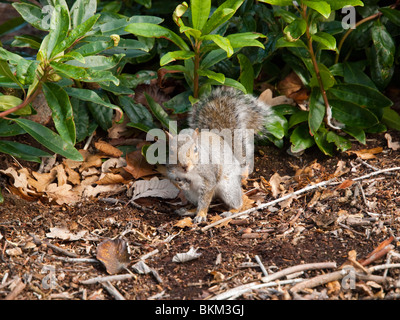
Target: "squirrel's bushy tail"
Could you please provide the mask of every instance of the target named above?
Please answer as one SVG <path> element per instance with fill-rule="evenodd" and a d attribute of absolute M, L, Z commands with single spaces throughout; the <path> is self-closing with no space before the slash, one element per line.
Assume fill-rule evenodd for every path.
<path fill-rule="evenodd" d="M 189 124 L 192 129 L 215 129 L 219 130 L 228 129 L 232 130 L 239 129 L 253 129 L 255 133 L 263 131 L 265 120 L 271 113 L 270 106 L 258 100 L 253 96 L 249 94 L 245 94 L 238 90 L 230 87 L 218 87 L 212 91 L 209 95 L 203 97 L 194 105 L 189 118 Z"/>

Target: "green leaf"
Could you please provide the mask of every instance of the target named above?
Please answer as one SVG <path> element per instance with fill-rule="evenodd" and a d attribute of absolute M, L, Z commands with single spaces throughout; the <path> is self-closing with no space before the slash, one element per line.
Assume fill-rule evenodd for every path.
<path fill-rule="evenodd" d="M 85 101 L 80 100 L 74 97 L 73 96 L 70 100 L 73 110 L 74 119 L 76 134 L 76 141 L 79 142 L 83 141 L 83 140 L 91 134 L 91 132 L 89 132 L 90 127 L 89 116 L 89 112 Z M 91 123 L 95 123 L 93 120 Z"/>
<path fill-rule="evenodd" d="M 351 148 L 351 142 L 347 139 L 344 137 L 340 136 L 335 133 L 331 131 L 329 131 L 326 136 L 327 142 L 332 143 L 334 143 L 339 150 L 344 151 L 345 151 Z"/>
<path fill-rule="evenodd" d="M 336 44 L 336 38 L 331 35 L 325 32 L 318 32 L 316 33 L 311 35 L 312 40 L 313 40 L 321 44 L 322 45 L 321 49 L 325 49 L 335 51 L 337 51 Z"/>
<path fill-rule="evenodd" d="M 309 112 L 307 111 L 301 111 L 301 110 L 290 116 L 288 124 L 289 129 L 299 124 L 307 121 L 309 117 Z"/>
<path fill-rule="evenodd" d="M 40 38 L 34 37 L 36 36 L 26 35 L 19 35 L 21 36 L 16 36 L 15 35 L 14 40 L 11 44 L 11 46 L 16 47 L 28 47 L 37 50 L 40 48 Z"/>
<path fill-rule="evenodd" d="M 165 38 L 171 41 L 176 44 L 179 48 L 183 50 L 190 51 L 188 45 L 184 42 L 182 38 L 172 31 L 164 27 L 157 25 L 149 23 L 135 23 L 133 24 L 129 24 L 125 29 L 126 31 L 139 36 L 148 37 Z"/>
<path fill-rule="evenodd" d="M 212 41 L 218 46 L 222 49 L 227 52 L 227 56 L 230 57 L 232 56 L 233 52 L 234 52 L 230 42 L 229 39 L 216 34 L 211 34 L 213 35 L 207 35 L 200 38 L 205 41 L 209 40 Z"/>
<path fill-rule="evenodd" d="M 136 104 L 132 98 L 125 96 L 119 96 L 119 103 L 128 117 L 132 124 L 133 123 L 138 123 L 145 124 L 147 128 L 148 127 L 150 128 L 154 127 L 153 123 L 153 119 L 152 115 L 148 109 L 144 106 L 141 104 L 137 103 Z"/>
<path fill-rule="evenodd" d="M 227 0 L 218 7 L 207 21 L 202 30 L 202 34 L 209 34 L 219 26 L 228 21 L 235 13 L 245 0 Z"/>
<path fill-rule="evenodd" d="M 53 61 L 53 62 L 50 63 L 51 67 L 58 73 L 60 73 L 70 78 L 76 79 L 77 80 L 81 80 L 85 79 L 86 76 L 87 78 L 87 73 L 85 69 L 81 67 L 78 67 L 66 64 Z"/>
<path fill-rule="evenodd" d="M 16 84 L 23 90 L 24 90 L 22 85 L 14 75 L 11 70 L 9 66 L 6 61 L 2 60 L 0 60 L 0 75 L 2 75 L 6 77 Z"/>
<path fill-rule="evenodd" d="M 248 57 L 243 54 L 238 54 L 237 57 L 239 61 L 240 69 L 241 71 L 239 79 L 240 83 L 246 88 L 247 93 L 251 94 L 252 92 L 253 94 L 254 78 L 255 78 L 254 73 L 253 64 Z"/>
<path fill-rule="evenodd" d="M 70 52 L 77 52 L 81 54 L 83 56 L 89 56 L 94 55 L 103 51 L 107 49 L 113 48 L 114 46 L 113 40 L 110 39 L 106 41 L 98 39 L 98 40 L 91 41 L 81 46 L 75 50 Z M 101 38 L 99 37 L 95 37 L 95 39 L 97 38 Z"/>
<path fill-rule="evenodd" d="M 171 51 L 173 52 L 169 52 L 162 56 L 160 60 L 160 65 L 163 66 L 173 61 L 180 60 L 184 60 L 189 59 L 194 57 L 194 52 L 190 51 Z"/>
<path fill-rule="evenodd" d="M 393 23 L 398 26 L 400 26 L 400 11 L 399 11 L 395 9 L 387 8 L 387 7 L 385 8 L 379 8 L 379 11 L 381 11 L 385 17 L 386 17 Z"/>
<path fill-rule="evenodd" d="M 92 70 L 106 70 L 111 69 L 118 65 L 123 57 L 125 55 L 121 54 L 116 54 L 118 55 L 108 56 L 97 55 L 93 56 L 88 56 L 84 57 L 84 61 L 83 63 L 78 61 L 68 61 L 66 64 L 68 65 L 85 68 L 89 68 Z"/>
<path fill-rule="evenodd" d="M 22 128 L 36 140 L 48 149 L 54 152 L 72 160 L 79 161 L 83 161 L 82 155 L 76 150 L 72 144 L 64 140 L 57 134 L 43 125 L 27 119 L 18 118 L 13 120 Z"/>
<path fill-rule="evenodd" d="M 210 68 L 219 62 L 227 58 L 227 52 L 221 49 L 217 49 L 211 51 L 202 59 L 200 63 L 200 67 L 203 69 L 208 69 Z"/>
<path fill-rule="evenodd" d="M 39 7 L 35 5 L 27 3 L 13 3 L 12 5 L 18 12 L 23 18 L 26 21 L 34 27 L 41 30 L 48 30 L 49 24 L 43 23 L 44 22 L 42 9 Z"/>
<path fill-rule="evenodd" d="M 383 109 L 383 114 L 382 121 L 387 127 L 400 131 L 400 117 L 399 113 L 389 107 L 387 107 Z"/>
<path fill-rule="evenodd" d="M 339 84 L 329 89 L 328 93 L 333 94 L 336 98 L 356 104 L 360 106 L 366 106 L 372 108 L 379 108 L 379 109 L 391 106 L 393 102 L 377 90 L 367 87 L 363 85 L 353 84 Z"/>
<path fill-rule="evenodd" d="M 74 3 L 71 8 L 71 18 L 72 24 L 74 29 L 78 26 L 86 22 L 93 17 L 96 12 L 97 8 L 97 1 L 95 0 L 76 0 L 78 1 L 74 1 Z"/>
<path fill-rule="evenodd" d="M 14 123 L 9 123 L 9 121 L 4 119 L 0 119 L 0 137 L 10 137 L 22 134 L 25 134 L 26 132 L 16 124 Z"/>
<path fill-rule="evenodd" d="M 54 83 L 42 83 L 43 91 L 48 105 L 52 111 L 52 117 L 55 126 L 62 139 L 74 145 L 76 141 L 76 132 L 75 125 L 73 117 L 73 110 L 68 96 L 64 89 L 58 85 Z"/>
<path fill-rule="evenodd" d="M 99 126 L 105 131 L 107 131 L 112 126 L 112 122 L 113 110 L 97 103 L 89 102 L 87 104 L 88 109 L 93 117 L 96 121 Z M 103 96 L 106 100 L 107 96 L 104 95 Z"/>
<path fill-rule="evenodd" d="M 52 155 L 48 153 L 34 147 L 16 142 L 12 141 L 0 141 L 0 152 L 6 153 L 23 160 L 36 162 L 40 163 L 41 161 L 40 157 L 51 157 Z"/>
<path fill-rule="evenodd" d="M 255 39 L 262 37 L 265 38 L 267 37 L 259 33 L 253 32 L 245 32 L 243 33 L 237 33 L 226 36 L 226 37 L 229 41 L 231 46 L 233 49 L 247 47 L 251 46 L 254 47 L 259 47 L 263 49 L 264 49 L 264 45 L 259 41 Z"/>
<path fill-rule="evenodd" d="M 300 18 L 298 18 L 285 27 L 283 31 L 286 37 L 286 40 L 293 42 L 297 41 L 306 31 L 306 29 L 307 25 L 305 20 Z"/>
<path fill-rule="evenodd" d="M 325 1 L 316 1 L 306 0 L 302 0 L 302 3 L 313 9 L 319 13 L 325 18 L 328 19 L 331 13 L 331 6 Z"/>
<path fill-rule="evenodd" d="M 289 41 L 284 37 L 280 37 L 276 42 L 275 48 L 295 47 L 302 48 L 308 48 L 302 40 L 293 41 Z"/>
<path fill-rule="evenodd" d="M 99 104 L 111 109 L 115 110 L 121 114 L 123 113 L 120 107 L 103 100 L 96 92 L 92 90 L 75 88 L 69 87 L 65 87 L 64 89 L 67 93 L 68 95 L 88 102 L 92 102 L 96 104 Z"/>
<path fill-rule="evenodd" d="M 323 64 L 318 63 L 318 65 L 320 76 L 321 77 L 324 88 L 326 90 L 330 88 L 335 85 L 336 81 L 335 79 L 328 68 Z M 317 79 L 316 73 L 314 72 L 311 79 L 309 84 L 312 88 L 317 87 L 319 87 L 319 83 Z"/>
<path fill-rule="evenodd" d="M 20 98 L 10 95 L 4 95 L 0 96 L 0 112 L 5 111 L 12 108 L 17 106 L 23 103 L 23 102 Z M 31 114 L 31 109 L 28 105 L 18 110 L 12 113 L 15 115 L 27 115 Z"/>
<path fill-rule="evenodd" d="M 330 6 L 332 11 L 339 10 L 337 9 L 342 9 L 343 7 L 350 6 L 354 7 L 355 6 L 364 6 L 364 4 L 362 1 L 358 0 L 325 0 Z"/>
<path fill-rule="evenodd" d="M 344 80 L 346 83 L 363 85 L 374 89 L 377 90 L 377 89 L 373 81 L 365 74 L 363 70 L 359 65 L 358 63 L 343 62 L 343 74 Z"/>
<path fill-rule="evenodd" d="M 204 76 L 208 78 L 216 81 L 220 83 L 220 84 L 224 84 L 225 82 L 225 75 L 221 73 L 217 73 L 213 71 L 209 70 L 204 70 L 200 69 L 199 68 L 198 73 L 200 76 Z"/>
<path fill-rule="evenodd" d="M 390 67 L 394 64 L 395 44 L 392 37 L 383 25 L 381 26 L 374 26 L 371 30 L 371 34 L 374 45 L 379 62 L 383 67 Z"/>
<path fill-rule="evenodd" d="M 345 101 L 340 100 L 330 99 L 330 105 L 332 109 L 332 116 L 340 122 L 345 124 L 347 128 L 362 128 L 360 129 L 371 127 L 379 123 L 379 121 L 375 115 L 369 110 L 351 102 Z"/>
<path fill-rule="evenodd" d="M 71 31 L 66 38 L 61 41 L 54 49 L 52 57 L 53 56 L 54 56 L 70 47 L 80 38 L 84 36 L 88 31 L 90 31 L 100 16 L 101 15 L 96 15 L 91 17 L 85 21 L 81 24 L 77 26 L 72 30 Z"/>
<path fill-rule="evenodd" d="M 358 141 L 363 144 L 367 143 L 366 142 L 366 136 L 364 130 L 359 128 L 348 127 L 342 129 L 344 132 L 352 136 Z"/>
<path fill-rule="evenodd" d="M 314 134 L 317 132 L 323 122 L 324 116 L 325 118 L 325 113 L 326 109 L 322 98 L 322 95 L 319 88 L 313 88 L 313 89 L 310 96 L 309 107 L 309 114 L 308 121 L 311 133 Z"/>
<path fill-rule="evenodd" d="M 328 130 L 324 127 L 322 126 L 314 135 L 314 139 L 319 149 L 326 155 L 333 156 L 334 154 L 333 144 L 327 141 L 327 136 Z"/>
<path fill-rule="evenodd" d="M 190 0 L 190 4 L 192 19 L 193 28 L 198 30 L 202 30 L 210 14 L 211 6 L 211 0 Z"/>
<path fill-rule="evenodd" d="M 176 95 L 171 99 L 163 104 L 166 109 L 174 110 L 173 111 L 174 114 L 180 114 L 185 113 L 190 111 L 192 106 L 190 102 L 189 101 L 189 96 L 192 95 L 192 92 L 188 90 Z"/>
<path fill-rule="evenodd" d="M 287 119 L 283 116 L 276 113 L 272 113 L 265 122 L 264 126 L 270 134 L 277 139 L 281 139 L 287 134 L 288 130 L 288 123 Z"/>
<path fill-rule="evenodd" d="M 50 32 L 47 37 L 47 42 L 44 50 L 47 54 L 47 58 L 49 59 L 57 54 L 54 50 L 66 37 L 69 29 L 69 11 L 64 7 L 59 5 L 55 7 L 55 8 L 50 21 Z"/>
<path fill-rule="evenodd" d="M 308 123 L 304 123 L 295 128 L 290 137 L 290 142 L 292 143 L 291 148 L 292 153 L 297 153 L 302 151 L 314 145 L 315 143 L 314 139 L 309 133 Z"/>
<path fill-rule="evenodd" d="M 273 5 L 282 6 L 291 6 L 293 5 L 293 1 L 291 0 L 259 0 L 259 2 L 261 2 Z"/>
<path fill-rule="evenodd" d="M 145 97 L 149 106 L 150 109 L 155 116 L 161 123 L 164 128 L 169 129 L 170 129 L 170 122 L 171 120 L 168 115 L 160 105 L 154 101 L 154 99 L 146 93 L 145 92 Z M 177 134 L 177 132 L 172 132 L 172 134 Z M 173 127 L 172 125 L 171 128 Z"/>

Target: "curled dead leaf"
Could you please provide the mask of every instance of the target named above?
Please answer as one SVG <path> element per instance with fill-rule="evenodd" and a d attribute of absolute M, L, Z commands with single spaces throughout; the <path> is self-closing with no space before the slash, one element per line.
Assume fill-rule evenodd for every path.
<path fill-rule="evenodd" d="M 128 247 L 126 241 L 122 239 L 116 239 L 112 240 L 108 239 L 102 242 L 98 245 L 97 250 L 96 258 L 103 263 L 106 269 L 109 274 L 117 274 L 128 266 L 129 262 L 129 256 Z"/>
<path fill-rule="evenodd" d="M 97 149 L 105 154 L 114 158 L 118 158 L 122 156 L 123 152 L 117 148 L 108 143 L 104 141 L 99 141 L 95 143 L 96 150 Z"/>
<path fill-rule="evenodd" d="M 144 157 L 141 152 L 141 150 L 136 150 L 126 155 L 126 160 L 127 164 L 125 168 L 124 169 L 131 174 L 136 179 L 146 176 L 152 175 L 156 173 L 153 169 L 154 169 L 154 166 L 149 164 Z"/>
<path fill-rule="evenodd" d="M 201 253 L 197 253 L 198 248 L 194 249 L 192 246 L 186 253 L 178 253 L 173 257 L 172 261 L 174 262 L 181 263 L 196 259 L 200 257 L 201 255 Z"/>
<path fill-rule="evenodd" d="M 191 218 L 189 217 L 185 217 L 187 218 L 184 218 L 175 223 L 174 226 L 180 228 L 190 227 L 193 226 L 193 223 Z"/>
<path fill-rule="evenodd" d="M 384 148 L 380 147 L 375 147 L 377 148 L 368 149 L 356 150 L 352 150 L 346 151 L 348 155 L 349 154 L 355 154 L 360 158 L 364 160 L 371 159 L 375 158 L 376 156 L 375 155 L 382 152 Z"/>

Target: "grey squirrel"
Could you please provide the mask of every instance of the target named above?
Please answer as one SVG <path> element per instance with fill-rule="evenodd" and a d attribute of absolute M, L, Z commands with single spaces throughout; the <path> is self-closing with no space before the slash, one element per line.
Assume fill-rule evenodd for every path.
<path fill-rule="evenodd" d="M 206 222 L 208 209 L 212 200 L 218 197 L 230 209 L 240 209 L 243 202 L 241 185 L 242 179 L 246 179 L 252 166 L 252 162 L 254 151 L 254 133 L 262 132 L 265 120 L 271 113 L 270 107 L 253 96 L 229 87 L 218 87 L 207 96 L 203 97 L 194 105 L 189 117 L 189 124 L 190 128 L 180 132 L 177 136 L 170 136 L 170 160 L 166 167 L 168 178 L 182 190 L 187 200 L 197 206 L 194 223 Z M 171 156 L 175 160 L 171 162 Z"/>

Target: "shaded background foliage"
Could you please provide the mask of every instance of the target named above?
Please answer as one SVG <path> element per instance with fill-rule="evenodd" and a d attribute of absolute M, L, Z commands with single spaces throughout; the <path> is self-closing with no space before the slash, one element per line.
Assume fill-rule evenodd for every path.
<path fill-rule="evenodd" d="M 191 106 L 201 94 L 208 92 L 213 85 L 231 85 L 247 93 L 258 94 L 267 88 L 272 89 L 276 95 L 287 94 L 298 104 L 274 106 L 275 114 L 266 125 L 271 133 L 266 140 L 280 147 L 290 143 L 292 153 L 299 153 L 316 144 L 323 153 L 333 155 L 336 150 L 348 150 L 351 146 L 349 136 L 365 144 L 367 133 L 383 132 L 389 128 L 400 129 L 400 118 L 387 94 L 399 88 L 400 22 L 399 1 L 365 0 L 321 1 L 303 0 L 295 3 L 285 0 L 263 1 L 192 1 L 188 2 L 149 0 L 123 1 L 104 1 L 82 0 L 78 1 L 50 0 L 12 3 L 21 16 L 6 21 L 0 25 L 0 88 L 0 137 L 7 137 L 0 141 L 0 151 L 26 160 L 40 162 L 40 158 L 51 153 L 13 141 L 12 136 L 28 133 L 49 151 L 76 160 L 82 159 L 75 144 L 83 141 L 97 129 L 108 130 L 114 123 L 128 119 L 128 126 L 145 132 L 153 128 L 166 128 L 170 120 L 184 119 Z M 36 112 L 32 102 L 42 91 L 51 110 L 54 128 L 29 120 L 27 116 Z M 353 30 L 344 29 L 341 22 L 347 15 L 340 10 L 348 4 L 355 7 L 357 27 Z M 160 86 L 169 88 L 168 97 L 160 87 L 153 94 L 147 90 L 141 100 L 137 99 L 142 89 L 158 80 Z M 294 74 L 299 90 L 288 93 L 284 86 Z M 21 32 L 28 23 L 36 30 L 27 36 Z M 214 16 L 216 23 L 212 29 L 204 27 Z M 196 56 L 201 63 L 196 68 Z M 206 17 L 200 23 L 197 17 Z"/>

